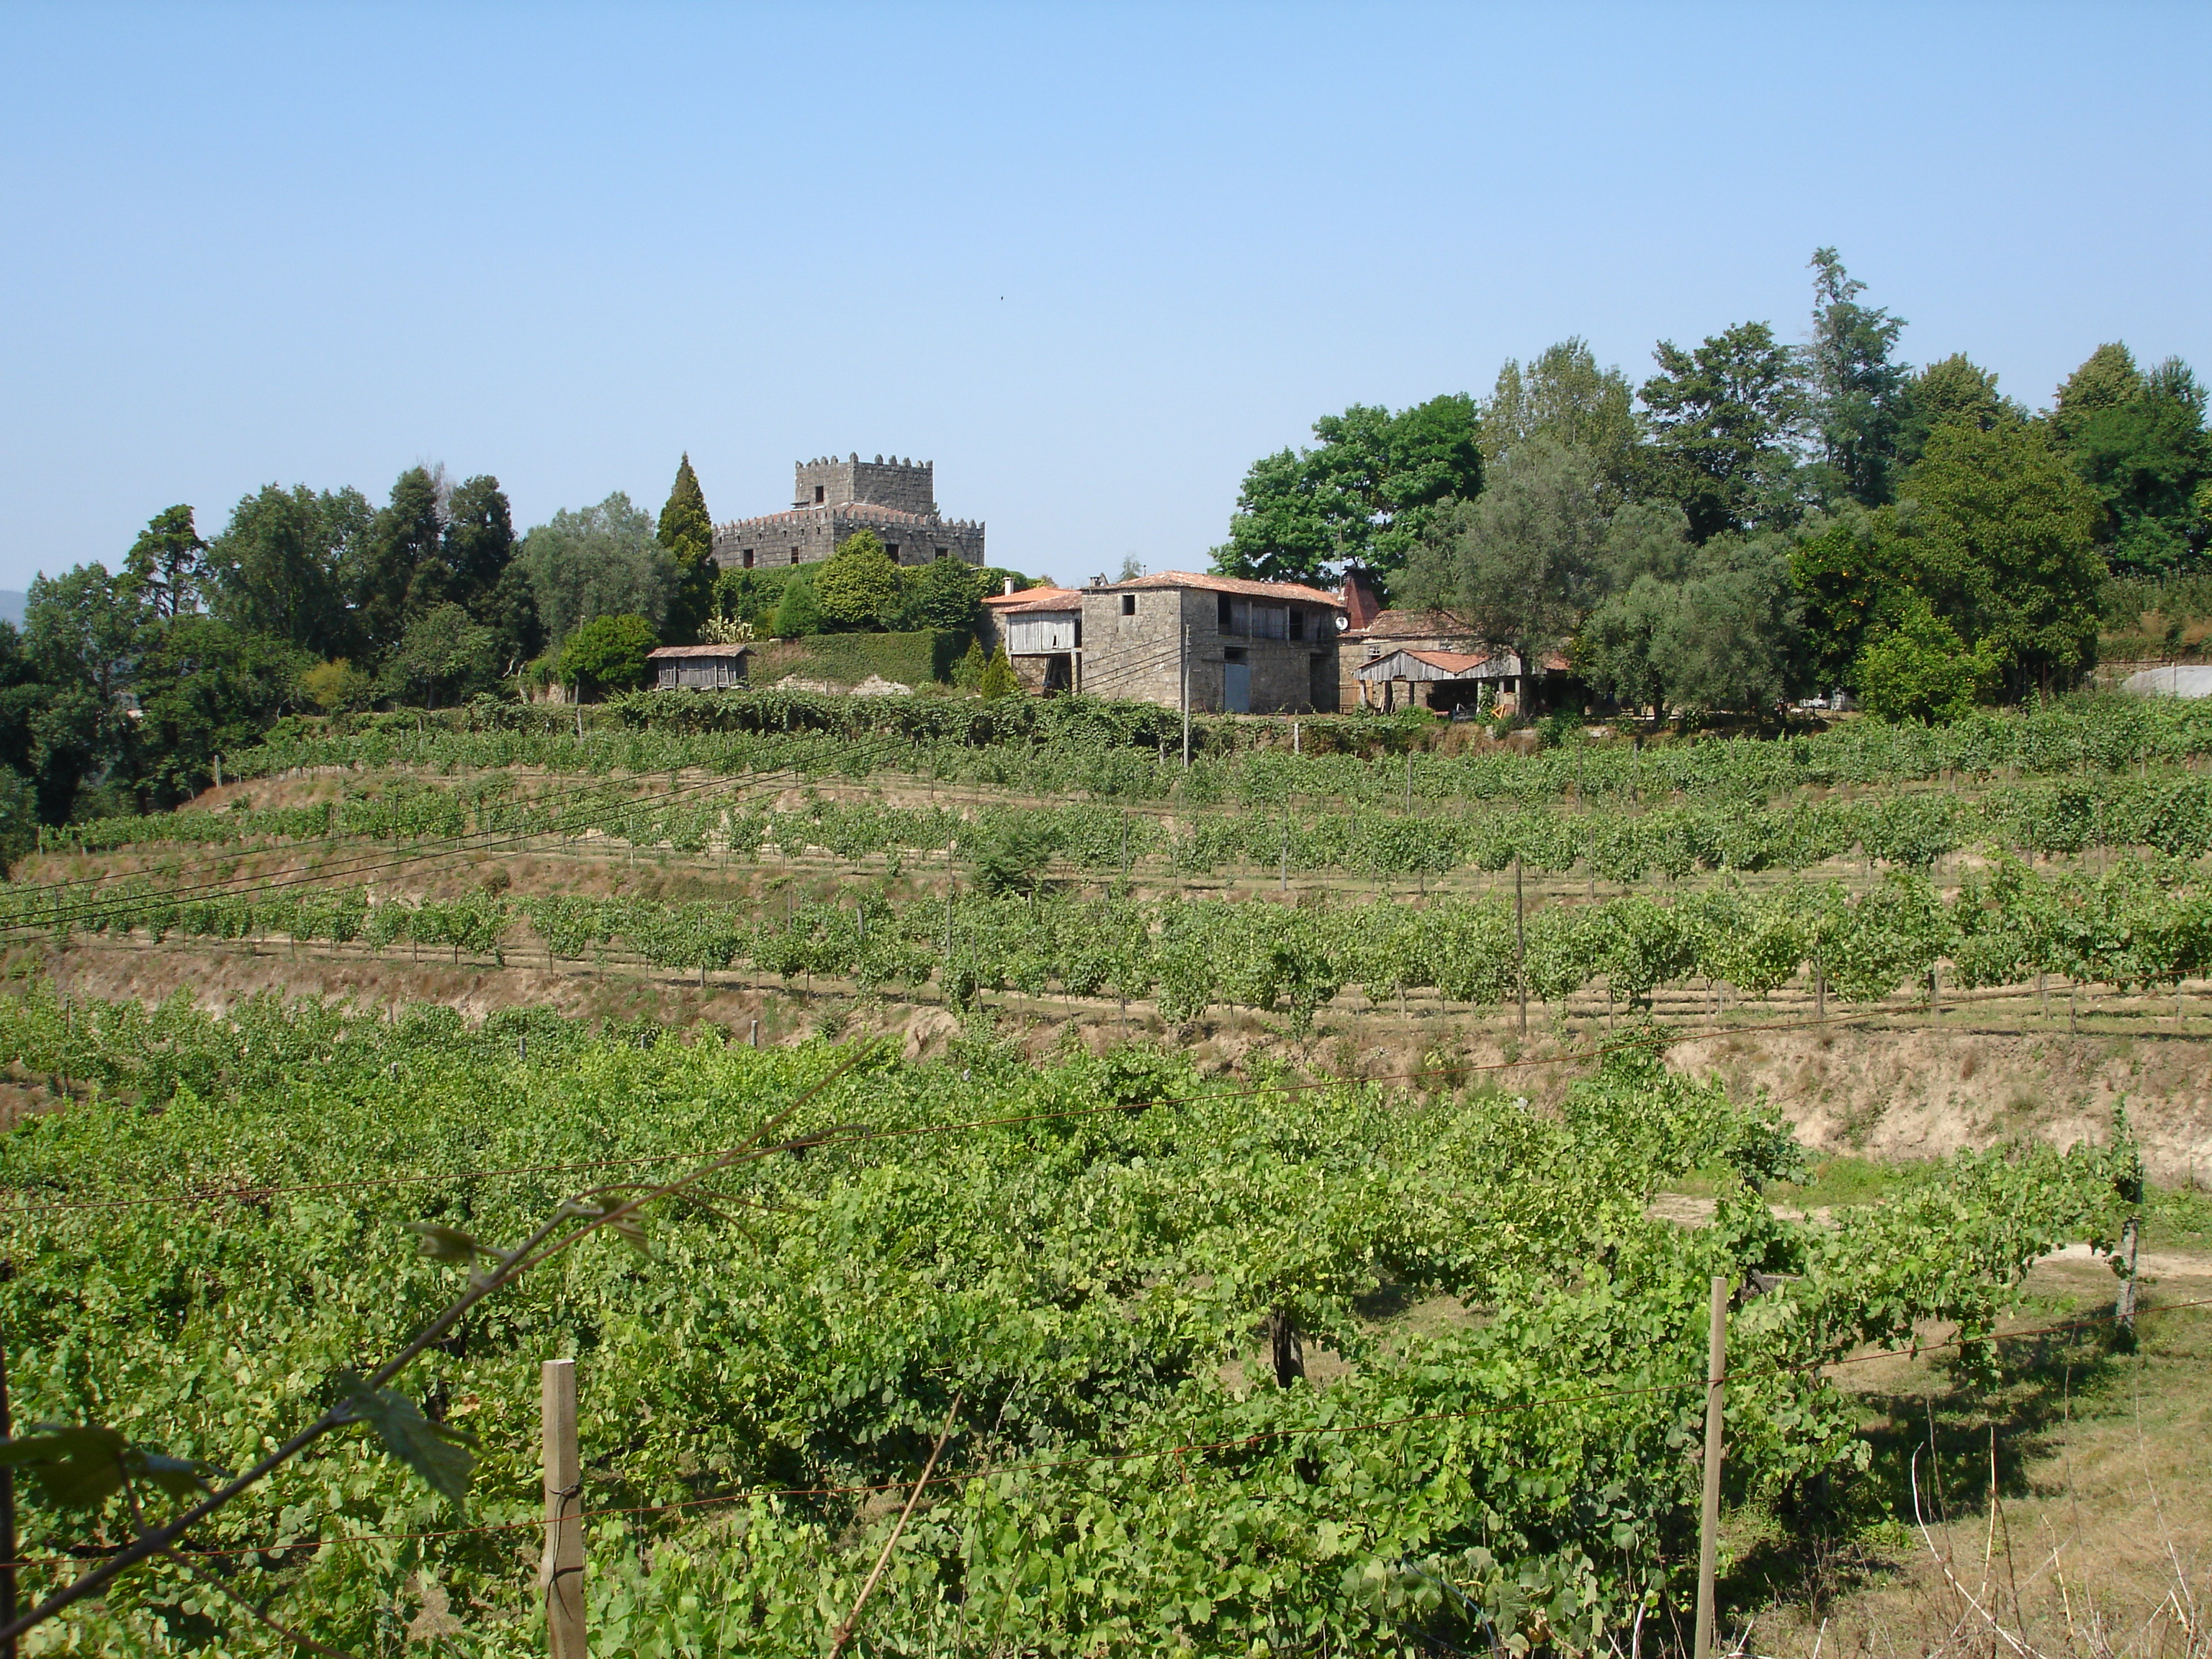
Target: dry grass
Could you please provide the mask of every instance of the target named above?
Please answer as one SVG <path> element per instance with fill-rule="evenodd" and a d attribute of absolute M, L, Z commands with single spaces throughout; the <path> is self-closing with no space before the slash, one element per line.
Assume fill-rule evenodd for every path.
<path fill-rule="evenodd" d="M 2177 1305 L 2212 1297 L 2212 1261 L 2169 1258 L 2167 1275 L 2148 1291 L 2138 1350 L 2116 1351 L 2100 1329 L 2115 1282 L 2102 1265 L 2064 1257 L 2038 1267 L 2020 1328 L 2085 1320 L 2082 1329 L 2007 1345 L 1994 1382 L 1969 1378 L 1948 1357 L 1882 1362 L 1848 1382 L 1864 1401 L 1874 1465 L 1850 1512 L 1736 1516 L 1732 1523 L 1731 1641 L 1749 1655 L 1986 1655 L 1996 1659 L 2104 1659 L 2105 1656 L 2198 1659 L 2212 1652 L 2212 1405 L 2205 1370 L 2212 1356 L 2212 1309 Z"/>

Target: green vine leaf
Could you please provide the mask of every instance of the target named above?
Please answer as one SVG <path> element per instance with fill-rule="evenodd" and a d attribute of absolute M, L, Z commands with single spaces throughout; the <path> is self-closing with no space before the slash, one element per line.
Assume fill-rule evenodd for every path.
<path fill-rule="evenodd" d="M 430 1422 L 411 1399 L 392 1389 L 373 1389 L 351 1372 L 338 1375 L 342 1420 L 367 1422 L 393 1455 L 458 1507 L 464 1506 L 476 1461 L 471 1449 L 477 1442 L 465 1431 Z"/>

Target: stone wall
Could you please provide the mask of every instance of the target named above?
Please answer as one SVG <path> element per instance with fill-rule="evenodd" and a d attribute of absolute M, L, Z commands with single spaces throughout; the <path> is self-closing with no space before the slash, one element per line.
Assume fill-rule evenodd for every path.
<path fill-rule="evenodd" d="M 1237 652 L 1250 671 L 1249 713 L 1311 713 L 1335 707 L 1339 681 L 1334 634 L 1303 640 L 1267 640 L 1226 633 L 1219 626 L 1218 596 L 1210 590 L 1148 588 L 1124 591 L 1109 588 L 1083 591 L 1083 691 L 1097 696 L 1180 708 L 1185 652 L 1183 629 L 1188 625 L 1190 707 L 1196 712 L 1218 712 L 1224 707 L 1225 667 Z M 1124 600 L 1133 600 L 1133 609 L 1125 613 Z"/>
<path fill-rule="evenodd" d="M 728 523 L 716 528 L 713 558 L 720 569 L 775 568 L 827 559 L 849 536 L 864 528 L 875 533 L 902 566 L 927 565 L 940 552 L 975 567 L 984 563 L 985 531 L 983 525 L 939 520 L 890 523 L 876 515 L 847 512 L 828 506 Z M 744 556 L 749 549 L 754 556 L 749 564 Z"/>
<path fill-rule="evenodd" d="M 878 456 L 872 463 L 861 461 L 856 453 L 844 459 L 823 458 L 796 463 L 793 507 L 834 506 L 859 501 L 927 517 L 938 514 L 933 489 L 933 462 L 915 463 Z"/>

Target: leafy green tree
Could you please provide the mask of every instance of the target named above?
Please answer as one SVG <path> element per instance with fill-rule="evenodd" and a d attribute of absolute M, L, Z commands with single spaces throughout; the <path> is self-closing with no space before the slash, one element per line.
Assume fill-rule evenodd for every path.
<path fill-rule="evenodd" d="M 1228 543 L 1212 550 L 1213 566 L 1218 573 L 1250 579 L 1316 581 L 1345 563 L 1365 565 L 1387 576 L 1401 568 L 1444 502 L 1478 495 L 1484 478 L 1475 402 L 1465 394 L 1448 394 L 1397 412 L 1360 404 L 1315 422 L 1317 448 L 1279 452 L 1252 464 L 1240 492 Z"/>
<path fill-rule="evenodd" d="M 24 631 L 25 652 L 40 689 L 28 715 L 32 766 L 41 816 L 52 823 L 70 816 L 81 789 L 102 778 L 126 797 L 110 803 L 118 811 L 138 807 L 131 698 L 135 695 L 149 614 L 145 589 L 131 574 L 112 575 L 99 562 L 73 568 L 58 578 L 36 577 L 29 588 Z"/>
<path fill-rule="evenodd" d="M 546 632 L 539 616 L 530 568 L 519 557 L 510 561 L 490 592 L 476 612 L 482 623 L 492 630 L 505 672 L 510 674 L 541 653 L 547 645 Z"/>
<path fill-rule="evenodd" d="M 1911 535 L 1901 564 L 1913 586 L 1971 647 L 1990 646 L 2013 696 L 2065 689 L 2094 661 L 2100 590 L 2106 574 L 2094 543 L 2096 499 L 2036 428 L 2002 426 L 1984 433 L 1958 422 L 1936 428 L 1923 459 L 1905 478 L 1900 495 L 1917 504 L 1917 514 L 1898 520 Z"/>
<path fill-rule="evenodd" d="M 449 601 L 428 611 L 410 623 L 398 647 L 390 654 L 379 678 L 379 692 L 397 702 L 414 702 L 430 709 L 492 686 L 500 669 L 499 641 L 494 630 L 473 621 L 465 607 Z"/>
<path fill-rule="evenodd" d="M 1884 310 L 1858 303 L 1866 285 L 1849 276 L 1832 246 L 1816 250 L 1810 263 L 1816 274 L 1813 340 L 1809 353 L 1814 421 L 1821 452 L 1816 488 L 1830 499 L 1846 497 L 1869 506 L 1884 503 L 1893 495 L 1899 440 L 1908 406 L 1908 368 L 1891 359 L 1904 324 Z"/>
<path fill-rule="evenodd" d="M 1887 507 L 1872 512 L 1849 510 L 1807 527 L 1790 554 L 1792 580 L 1802 605 L 1806 668 L 1811 681 L 1826 689 L 1850 684 L 1854 666 L 1867 640 L 1902 619 L 1904 600 L 1913 592 L 1910 552 L 1899 538 L 1896 513 Z"/>
<path fill-rule="evenodd" d="M 126 556 L 125 572 L 145 589 L 151 611 L 156 618 L 171 618 L 198 610 L 207 579 L 206 559 L 207 545 L 196 532 L 192 507 L 179 503 L 153 516 Z"/>
<path fill-rule="evenodd" d="M 2021 423 L 2027 420 L 2027 410 L 1999 392 L 1997 374 L 1980 368 L 1962 354 L 1954 354 L 1923 369 L 1905 383 L 1897 444 L 1897 462 L 1899 469 L 1911 466 L 1923 454 L 1929 436 L 1937 425 L 1954 422 L 1987 431 L 2002 423 Z"/>
<path fill-rule="evenodd" d="M 599 617 L 642 615 L 655 629 L 667 617 L 677 585 L 674 561 L 655 539 L 653 520 L 618 490 L 592 507 L 557 512 L 547 524 L 535 527 L 526 537 L 516 560 L 526 571 L 538 619 L 551 645 L 558 648 L 578 627 Z"/>
<path fill-rule="evenodd" d="M 403 472 L 393 484 L 387 506 L 377 511 L 367 535 L 356 600 L 362 630 L 371 650 L 380 654 L 396 647 L 412 619 L 449 597 L 453 585 L 444 557 L 446 532 L 439 478 L 419 465 Z"/>
<path fill-rule="evenodd" d="M 1000 643 L 992 654 L 981 678 L 978 688 L 982 697 L 991 699 L 1018 694 L 1021 687 L 1004 644 Z"/>
<path fill-rule="evenodd" d="M 1868 712 L 1884 719 L 1942 723 L 1962 718 L 1996 688 L 2002 667 L 1989 647 L 1970 649 L 1951 626 L 1936 615 L 1924 601 L 1914 601 L 1899 624 L 1880 634 L 1863 649 L 1854 673 L 1860 698 Z"/>
<path fill-rule="evenodd" d="M 1797 349 L 1777 341 L 1768 324 L 1743 323 L 1687 350 L 1662 341 L 1653 354 L 1661 371 L 1639 389 L 1653 434 L 1651 490 L 1684 507 L 1694 538 L 1701 542 L 1722 532 L 1795 523 L 1801 508 L 1800 453 L 1812 411 L 1805 366 Z"/>
<path fill-rule="evenodd" d="M 802 569 L 787 580 L 775 608 L 772 625 L 775 638 L 793 639 L 820 634 L 824 630 L 824 621 L 817 595 L 811 571 Z"/>
<path fill-rule="evenodd" d="M 300 676 L 308 659 L 304 653 L 272 636 L 245 631 L 210 616 L 185 615 L 149 631 L 136 690 L 140 713 L 133 729 L 135 775 L 145 805 L 158 809 L 172 807 L 209 786 L 216 755 L 241 753 L 260 740 L 280 715 L 298 705 Z"/>
<path fill-rule="evenodd" d="M 1649 524 L 1622 548 L 1618 569 L 1645 566 L 1592 611 L 1576 641 L 1577 668 L 1594 688 L 1629 707 L 1706 714 L 1722 709 L 1756 712 L 1770 708 L 1788 694 L 1796 655 L 1802 606 L 1792 586 L 1789 556 L 1778 538 L 1717 538 L 1694 551 L 1679 577 L 1664 574 L 1671 562 L 1665 543 Z"/>
<path fill-rule="evenodd" d="M 215 591 L 215 613 L 243 630 L 270 634 L 320 658 L 348 654 L 356 633 L 345 594 L 345 579 L 375 515 L 358 490 L 316 493 L 301 485 L 288 491 L 273 483 L 240 501 L 225 528 L 210 544 L 206 560 Z"/>
<path fill-rule="evenodd" d="M 954 632 L 973 629 L 981 619 L 985 589 L 981 572 L 960 561 L 946 556 L 934 560 L 930 564 L 902 573 L 903 583 L 890 623 L 899 630 L 930 629 Z"/>
<path fill-rule="evenodd" d="M 1607 528 L 1598 476 L 1587 458 L 1540 439 L 1522 447 L 1479 499 L 1460 503 L 1437 520 L 1407 570 L 1406 595 L 1412 604 L 1455 609 L 1479 636 L 1534 665 L 1571 636 L 1583 612 L 1599 597 L 1604 579 L 1601 551 Z"/>
<path fill-rule="evenodd" d="M 2104 345 L 2062 386 L 2051 424 L 2075 467 L 2095 492 L 2102 507 L 2099 533 L 2114 571 L 2136 577 L 2161 575 L 2192 564 L 2205 544 L 2207 526 L 2196 501 L 2197 493 L 2212 474 L 2212 441 L 2204 431 L 2206 394 L 2186 364 L 2172 359 L 2143 375 L 2123 345 Z"/>
<path fill-rule="evenodd" d="M 562 681 L 592 694 L 636 689 L 646 678 L 647 656 L 659 642 L 652 621 L 642 615 L 599 616 L 579 625 L 568 636 L 560 655 Z"/>
<path fill-rule="evenodd" d="M 901 571 L 873 532 L 864 528 L 845 539 L 814 574 L 813 587 L 823 620 L 833 628 L 849 630 L 879 626 L 882 616 L 895 606 L 900 595 Z"/>
<path fill-rule="evenodd" d="M 691 641 L 711 611 L 715 568 L 712 560 L 714 526 L 699 481 L 685 452 L 657 525 L 656 541 L 667 551 L 675 566 L 676 590 L 671 602 L 667 626 L 672 640 Z"/>
<path fill-rule="evenodd" d="M 466 607 L 474 621 L 498 630 L 504 629 L 506 601 L 501 597 L 501 586 L 514 556 L 516 541 L 509 502 L 495 476 L 481 475 L 467 479 L 452 491 L 445 507 L 442 553 L 449 599 Z"/>
<path fill-rule="evenodd" d="M 2096 415 L 2127 405 L 2142 394 L 2144 379 L 2129 349 L 2122 343 L 2102 343 L 2057 387 L 2050 423 L 2062 444 L 2070 446 Z"/>
<path fill-rule="evenodd" d="M 1601 478 L 1618 496 L 1630 489 L 1637 471 L 1643 427 L 1633 404 L 1634 392 L 1618 367 L 1600 369 L 1587 343 L 1577 336 L 1550 347 L 1525 367 L 1510 358 L 1501 368 L 1492 395 L 1480 410 L 1481 450 L 1486 472 L 1499 470 L 1517 447 L 1540 440 L 1586 456 Z"/>

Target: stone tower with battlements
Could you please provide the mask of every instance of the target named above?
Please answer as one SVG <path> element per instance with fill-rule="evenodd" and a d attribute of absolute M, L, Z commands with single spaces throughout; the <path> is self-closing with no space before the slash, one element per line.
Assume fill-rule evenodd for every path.
<path fill-rule="evenodd" d="M 865 463 L 855 452 L 844 459 L 828 457 L 795 463 L 793 504 L 789 510 L 723 524 L 716 528 L 713 557 L 720 570 L 786 567 L 824 560 L 846 539 L 862 528 L 873 532 L 897 563 L 924 566 L 944 556 L 978 567 L 985 562 L 983 523 L 942 519 L 933 495 L 933 464 L 879 456 Z"/>

